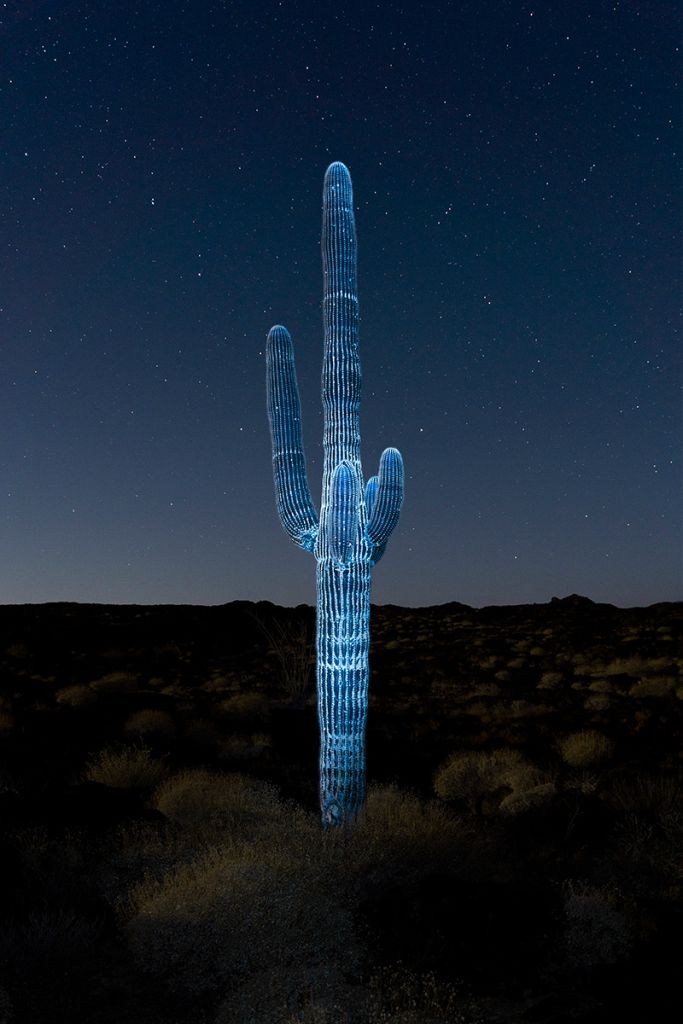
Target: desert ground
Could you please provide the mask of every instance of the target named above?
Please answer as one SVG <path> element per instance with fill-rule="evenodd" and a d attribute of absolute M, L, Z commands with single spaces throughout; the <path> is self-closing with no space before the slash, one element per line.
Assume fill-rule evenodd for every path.
<path fill-rule="evenodd" d="M 678 1016 L 683 926 L 683 603 L 622 610 L 574 595 L 545 604 L 475 609 L 458 603 L 418 609 L 373 605 L 367 757 L 368 794 L 364 812 L 351 829 L 322 832 L 317 813 L 318 734 L 314 681 L 314 609 L 236 602 L 221 606 L 4 605 L 0 616 L 0 1024 L 543 1024 L 666 1021 Z"/>

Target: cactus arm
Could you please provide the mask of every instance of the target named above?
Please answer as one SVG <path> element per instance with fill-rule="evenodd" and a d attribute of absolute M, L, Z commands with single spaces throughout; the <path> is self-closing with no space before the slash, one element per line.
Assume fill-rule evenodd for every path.
<path fill-rule="evenodd" d="M 381 454 L 376 497 L 368 520 L 367 529 L 368 538 L 376 547 L 381 548 L 386 544 L 399 519 L 404 493 L 404 480 L 403 461 L 399 451 L 394 448 L 388 448 Z"/>
<path fill-rule="evenodd" d="M 377 494 L 378 480 L 378 476 L 376 475 L 368 479 L 365 490 L 366 519 L 369 520 L 371 516 Z"/>
<path fill-rule="evenodd" d="M 335 469 L 332 475 L 330 487 L 329 526 L 329 538 L 332 557 L 344 566 L 348 563 L 352 554 L 358 529 L 360 494 L 359 480 L 354 465 L 343 461 Z"/>
<path fill-rule="evenodd" d="M 318 518 L 307 481 L 302 437 L 300 401 L 295 368 L 292 340 L 287 329 L 277 324 L 268 333 L 266 350 L 267 378 L 267 407 L 271 434 L 277 509 L 284 529 L 294 541 L 306 550 L 313 551 L 318 530 Z"/>

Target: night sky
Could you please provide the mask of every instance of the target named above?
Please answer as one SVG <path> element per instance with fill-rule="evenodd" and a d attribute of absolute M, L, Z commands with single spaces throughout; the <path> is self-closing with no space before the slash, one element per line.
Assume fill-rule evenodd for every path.
<path fill-rule="evenodd" d="M 671 3 L 538 2 L 364 3 L 14 0 L 0 5 L 1 286 L 1 435 L 0 602 L 222 603 L 236 599 L 315 603 L 315 560 L 289 542 L 276 517 L 265 401 L 265 336 L 272 323 L 287 324 L 295 343 L 311 489 L 318 502 L 322 470 L 320 193 L 325 167 L 335 159 L 348 164 L 354 184 L 359 250 L 364 472 L 373 474 L 384 446 L 399 447 L 406 463 L 406 497 L 401 521 L 373 578 L 373 602 L 419 606 L 455 600 L 474 605 L 540 602 L 575 592 L 623 606 L 681 599 L 680 364 L 677 329 L 680 204 L 678 199 L 677 4 Z"/>

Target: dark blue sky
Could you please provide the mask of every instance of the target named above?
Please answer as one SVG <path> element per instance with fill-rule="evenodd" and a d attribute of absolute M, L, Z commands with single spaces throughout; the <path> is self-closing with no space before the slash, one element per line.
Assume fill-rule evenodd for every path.
<path fill-rule="evenodd" d="M 348 164 L 354 181 L 359 245 L 364 471 L 371 476 L 384 446 L 398 446 L 406 462 L 406 499 L 401 521 L 374 576 L 373 601 L 416 606 L 457 600 L 476 605 L 540 601 L 574 592 L 624 606 L 681 598 L 679 277 L 676 67 L 677 4 L 616 2 L 310 3 L 17 0 L 0 5 L 0 111 L 2 159 L 0 603 L 50 600 L 217 603 L 239 598 L 314 603 L 314 561 L 288 541 L 276 517 L 265 406 L 264 336 L 274 322 L 287 324 L 295 340 L 312 493 L 319 499 L 321 467 L 321 338 L 320 197 L 325 166 L 336 158 Z"/>

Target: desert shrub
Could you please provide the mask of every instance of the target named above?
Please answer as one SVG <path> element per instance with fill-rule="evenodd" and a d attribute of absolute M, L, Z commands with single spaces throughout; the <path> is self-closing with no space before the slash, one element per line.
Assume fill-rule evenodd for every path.
<path fill-rule="evenodd" d="M 248 735 L 230 735 L 221 741 L 219 753 L 219 759 L 227 761 L 248 761 L 260 757 L 271 745 L 271 739 L 269 735 L 264 733 L 256 733 Z"/>
<path fill-rule="evenodd" d="M 29 883 L 33 897 L 54 906 L 72 906 L 82 895 L 84 878 L 87 873 L 88 867 L 83 855 L 82 846 L 77 836 L 66 830 L 55 836 L 42 826 L 20 828 L 14 835 L 21 853 L 22 869 Z"/>
<path fill-rule="evenodd" d="M 4 793 L 13 793 L 15 794 L 19 792 L 19 787 L 13 775 L 5 769 L 0 768 L 0 795 Z"/>
<path fill-rule="evenodd" d="M 347 1024 L 351 1020 L 367 1020 L 366 1007 L 367 999 L 365 991 L 360 985 L 351 983 L 340 968 L 325 966 L 311 969 L 304 964 L 294 967 L 285 973 L 277 968 L 258 972 L 233 990 L 218 1008 L 214 1024 L 327 1024 Z"/>
<path fill-rule="evenodd" d="M 590 968 L 598 965 L 615 963 L 627 956 L 631 948 L 631 934 L 628 920 L 620 906 L 621 898 L 619 892 L 606 886 L 595 886 L 583 881 L 567 880 L 562 887 L 563 904 L 566 921 L 565 944 L 570 961 L 578 967 Z"/>
<path fill-rule="evenodd" d="M 519 794 L 547 781 L 538 770 L 518 751 L 506 748 L 501 748 L 489 752 L 477 751 L 455 752 L 436 773 L 434 782 L 435 793 L 443 799 L 465 801 L 472 812 L 481 813 L 484 808 L 484 802 L 498 795 L 498 804 L 507 791 Z"/>
<path fill-rule="evenodd" d="M 268 717 L 269 709 L 269 702 L 263 694 L 253 691 L 249 692 L 238 693 L 222 701 L 216 706 L 216 710 L 227 717 L 238 719 L 256 719 Z"/>
<path fill-rule="evenodd" d="M 499 810 L 504 814 L 511 817 L 548 805 L 553 799 L 556 794 L 556 788 L 553 782 L 546 782 L 518 792 L 514 792 L 504 797 L 500 803 Z"/>
<path fill-rule="evenodd" d="M 666 698 L 672 695 L 676 687 L 678 681 L 675 676 L 652 676 L 654 677 L 645 678 L 634 684 L 629 691 L 630 696 L 638 698 Z"/>
<path fill-rule="evenodd" d="M 189 863 L 182 864 L 160 880 L 147 879 L 135 889 L 124 930 L 132 952 L 141 969 L 163 977 L 166 983 L 196 994 L 226 994 L 229 988 L 260 972 L 297 972 L 303 963 L 311 970 L 334 965 L 352 974 L 360 959 L 360 949 L 351 914 L 338 897 L 335 876 L 316 855 L 316 835 L 320 840 L 320 827 L 297 829 L 302 820 L 296 818 L 277 843 L 227 842 L 205 851 Z"/>
<path fill-rule="evenodd" d="M 587 711 L 596 712 L 606 711 L 610 708 L 611 704 L 610 698 L 603 694 L 595 694 L 585 698 L 583 705 Z"/>
<path fill-rule="evenodd" d="M 567 736 L 558 742 L 559 751 L 564 763 L 573 768 L 582 768 L 597 765 L 611 758 L 614 752 L 614 742 L 597 730 L 583 730 Z"/>
<path fill-rule="evenodd" d="M 561 687 L 564 677 L 563 673 L 556 671 L 547 671 L 542 674 L 537 688 L 553 690 Z"/>
<path fill-rule="evenodd" d="M 333 859 L 334 870 L 354 900 L 372 897 L 436 873 L 459 873 L 467 869 L 474 851 L 471 827 L 438 802 L 426 802 L 393 786 L 369 788 L 364 807 L 352 828 L 346 832 L 337 830 L 324 834 L 323 854 Z"/>
<path fill-rule="evenodd" d="M 633 776 L 615 777 L 605 794 L 606 799 L 622 813 L 635 815 L 646 820 L 657 823 L 664 822 L 683 812 L 683 775 L 679 772 L 669 775 L 650 775 L 643 773 Z"/>
<path fill-rule="evenodd" d="M 168 768 L 164 760 L 154 756 L 149 748 L 142 746 L 129 746 L 118 749 L 108 748 L 94 755 L 86 766 L 85 775 L 86 780 L 100 783 L 118 789 L 151 789 L 159 784 L 168 773 Z"/>
<path fill-rule="evenodd" d="M 0 986 L 0 1024 L 11 1024 L 14 1015 L 12 1001 L 7 991 L 4 987 Z"/>
<path fill-rule="evenodd" d="M 596 792 L 599 782 L 599 775 L 585 770 L 577 770 L 569 774 L 565 781 L 565 788 L 569 790 L 574 790 L 586 796 L 588 796 Z"/>
<path fill-rule="evenodd" d="M 111 694 L 123 694 L 132 692 L 136 690 L 138 685 L 138 677 L 134 674 L 127 672 L 119 671 L 106 674 L 92 681 L 89 685 L 96 693 Z"/>
<path fill-rule="evenodd" d="M 75 684 L 59 689 L 54 696 L 58 704 L 74 707 L 85 707 L 94 704 L 97 698 L 96 694 L 88 685 L 80 684 Z"/>
<path fill-rule="evenodd" d="M 176 727 L 170 714 L 162 710 L 150 708 L 135 711 L 129 716 L 124 724 L 123 730 L 126 735 L 133 738 L 145 739 L 149 742 L 158 744 L 171 742 L 176 735 Z"/>
<path fill-rule="evenodd" d="M 669 670 L 673 667 L 673 661 L 670 657 L 649 658 L 635 655 L 627 658 L 617 658 L 610 662 L 601 669 L 601 674 L 608 675 L 628 675 L 636 678 L 646 675 Z"/>
<path fill-rule="evenodd" d="M 219 748 L 221 741 L 221 735 L 218 729 L 209 719 L 200 718 L 192 720 L 185 725 L 182 735 L 184 741 L 196 754 L 211 756 L 215 754 Z"/>
<path fill-rule="evenodd" d="M 13 714 L 2 711 L 0 714 L 0 737 L 5 737 L 10 735 L 14 728 L 15 724 L 15 718 Z"/>
<path fill-rule="evenodd" d="M 418 974 L 400 965 L 382 969 L 374 974 L 369 981 L 369 1002 L 367 1024 L 475 1024 L 480 1018 L 472 1013 L 456 987 L 449 983 L 438 979 L 434 973 Z"/>
<path fill-rule="evenodd" d="M 61 964 L 70 965 L 74 958 L 82 958 L 87 955 L 101 930 L 101 925 L 70 910 L 58 910 L 46 909 L 32 912 L 23 922 L 7 925 L 0 934 L 0 958 L 14 971 L 21 974 L 36 972 L 42 973 Z"/>
<path fill-rule="evenodd" d="M 599 694 L 607 694 L 614 693 L 615 689 L 615 685 L 614 682 L 607 679 L 598 678 L 592 681 L 588 687 L 591 692 Z"/>
<path fill-rule="evenodd" d="M 220 774 L 201 769 L 190 769 L 170 777 L 155 790 L 151 802 L 165 816 L 182 828 L 203 830 L 230 831 L 245 837 L 263 829 L 272 827 L 272 818 L 285 816 L 285 812 L 276 789 L 269 783 L 238 774 Z"/>
<path fill-rule="evenodd" d="M 299 702 L 305 700 L 312 689 L 315 665 L 315 641 L 313 624 L 306 619 L 289 622 L 284 622 L 274 618 L 266 622 L 253 612 L 252 617 L 269 643 L 269 652 L 275 656 L 278 661 L 280 682 L 292 701 Z"/>

